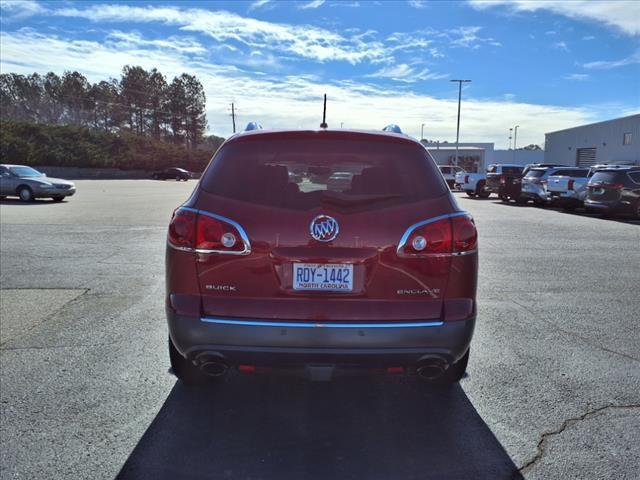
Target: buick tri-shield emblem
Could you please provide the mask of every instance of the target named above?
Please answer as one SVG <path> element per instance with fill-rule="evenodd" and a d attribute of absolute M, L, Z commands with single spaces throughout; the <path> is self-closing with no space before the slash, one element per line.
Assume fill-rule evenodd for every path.
<path fill-rule="evenodd" d="M 323 214 L 317 216 L 311 221 L 310 228 L 310 235 L 316 240 L 322 242 L 328 242 L 334 240 L 337 236 L 339 232 L 339 226 L 337 221 L 332 217 Z"/>

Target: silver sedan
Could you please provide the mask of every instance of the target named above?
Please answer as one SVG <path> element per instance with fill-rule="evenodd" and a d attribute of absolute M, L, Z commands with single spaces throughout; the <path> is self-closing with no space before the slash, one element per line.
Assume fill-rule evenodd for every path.
<path fill-rule="evenodd" d="M 62 201 L 65 197 L 74 195 L 76 191 L 75 185 L 72 181 L 47 177 L 45 174 L 27 166 L 3 164 L 0 167 L 0 198 L 4 198 L 8 196 L 17 196 L 23 201 L 28 202 L 38 198 L 51 198 L 55 201 Z"/>

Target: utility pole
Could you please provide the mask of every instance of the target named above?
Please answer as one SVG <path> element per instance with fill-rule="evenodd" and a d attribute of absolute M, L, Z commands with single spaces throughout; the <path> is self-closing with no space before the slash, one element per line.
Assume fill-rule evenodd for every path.
<path fill-rule="evenodd" d="M 235 114 L 235 106 L 233 102 L 231 104 L 231 113 L 233 129 L 233 133 L 236 133 L 236 129 Z"/>
<path fill-rule="evenodd" d="M 516 155 L 517 145 L 516 147 L 517 141 L 517 131 L 519 127 L 519 125 L 516 125 L 514 128 L 514 133 L 513 158 L 514 164 L 516 159 Z"/>
<path fill-rule="evenodd" d="M 459 139 L 460 123 L 461 101 L 461 95 L 462 83 L 469 83 L 472 81 L 470 80 L 455 79 L 457 80 L 450 80 L 450 82 L 458 82 L 459 84 L 458 112 L 457 117 L 457 124 L 456 143 L 455 158 L 454 165 L 458 166 L 458 161 Z"/>
<path fill-rule="evenodd" d="M 511 150 L 512 146 L 512 136 L 513 128 L 509 128 L 509 138 L 508 136 L 509 142 L 509 150 Z"/>

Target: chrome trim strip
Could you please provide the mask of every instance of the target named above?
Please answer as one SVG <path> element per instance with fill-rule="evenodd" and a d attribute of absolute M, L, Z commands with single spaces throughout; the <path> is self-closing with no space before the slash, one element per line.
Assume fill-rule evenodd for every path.
<path fill-rule="evenodd" d="M 177 250 L 202 254 L 209 254 L 216 253 L 228 255 L 247 255 L 251 253 L 251 245 L 248 237 L 242 226 L 238 223 L 226 217 L 202 210 L 195 209 L 190 207 L 178 207 L 180 209 L 208 216 L 232 225 L 237 230 L 240 235 L 244 248 L 242 251 L 233 251 L 209 249 L 196 249 L 185 247 L 181 247 L 174 245 L 168 241 L 167 244 L 171 247 Z"/>
<path fill-rule="evenodd" d="M 460 211 L 431 218 L 411 225 L 404 233 L 399 242 L 396 252 L 399 256 L 408 256 L 406 255 L 402 255 L 401 250 L 405 245 L 412 231 L 425 225 L 447 218 L 451 218 L 459 216 L 465 216 L 470 215 L 469 212 L 464 211 Z M 477 249 L 468 252 L 437 254 L 414 254 L 417 256 L 454 256 L 471 254 L 477 252 Z"/>
<path fill-rule="evenodd" d="M 247 326 L 282 327 L 301 328 L 401 328 L 424 327 L 435 327 L 444 325 L 443 321 L 416 322 L 394 323 L 324 323 L 261 321 L 255 320 L 239 320 L 204 317 L 200 317 L 202 322 L 226 325 Z"/>

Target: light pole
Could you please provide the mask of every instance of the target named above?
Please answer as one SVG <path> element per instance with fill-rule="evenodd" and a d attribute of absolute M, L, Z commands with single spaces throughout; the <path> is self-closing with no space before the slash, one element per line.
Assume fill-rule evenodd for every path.
<path fill-rule="evenodd" d="M 509 142 L 509 150 L 511 150 L 512 146 L 512 136 L 513 128 L 509 128 L 509 138 L 508 136 Z"/>
<path fill-rule="evenodd" d="M 422 123 L 421 126 L 421 135 L 420 139 L 421 141 L 424 140 L 424 129 L 425 123 Z"/>
<path fill-rule="evenodd" d="M 450 80 L 450 82 L 458 82 L 459 84 L 458 112 L 457 119 L 456 147 L 455 154 L 455 158 L 454 165 L 458 166 L 458 160 L 459 138 L 460 122 L 461 100 L 461 95 L 462 83 L 470 83 L 472 80 L 466 80 L 458 79 L 456 80 Z"/>
<path fill-rule="evenodd" d="M 519 125 L 516 125 L 514 128 L 514 135 L 513 154 L 513 160 L 515 164 L 516 157 L 516 153 L 517 135 L 517 131 L 519 127 Z"/>

